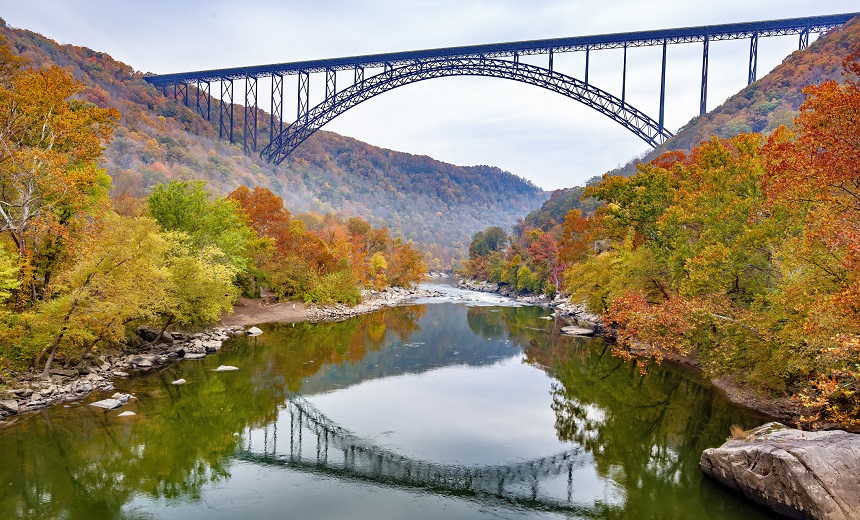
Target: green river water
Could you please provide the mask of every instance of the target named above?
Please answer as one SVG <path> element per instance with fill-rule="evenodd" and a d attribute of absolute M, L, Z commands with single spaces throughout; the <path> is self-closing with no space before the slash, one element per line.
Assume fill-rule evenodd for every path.
<path fill-rule="evenodd" d="M 450 297 L 385 309 L 337 323 L 263 325 L 263 336 L 230 340 L 215 356 L 171 365 L 145 376 L 116 381 L 117 388 L 138 398 L 119 410 L 104 411 L 86 405 L 105 394 L 35 412 L 0 431 L 0 518 L 42 519 L 165 518 L 174 519 L 255 518 L 335 519 L 580 518 L 765 519 L 773 516 L 704 478 L 697 464 L 702 449 L 723 443 L 733 422 L 752 428 L 767 419 L 728 403 L 714 388 L 687 370 L 659 365 L 641 377 L 634 363 L 614 358 L 602 340 L 567 337 L 546 309 L 511 305 L 497 298 L 447 288 Z M 212 372 L 220 364 L 236 365 L 238 372 Z M 117 418 L 124 409 L 138 413 L 133 418 Z M 169 384 L 180 377 L 190 382 L 182 387 Z"/>

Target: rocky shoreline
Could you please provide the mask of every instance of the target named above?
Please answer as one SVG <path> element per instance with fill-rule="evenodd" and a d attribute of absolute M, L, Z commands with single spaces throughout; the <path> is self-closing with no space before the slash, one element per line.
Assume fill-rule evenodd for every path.
<path fill-rule="evenodd" d="M 382 291 L 368 290 L 362 291 L 362 302 L 354 306 L 349 306 L 340 304 L 327 306 L 309 306 L 306 310 L 306 321 L 314 322 L 337 321 L 358 315 L 373 312 L 385 306 L 394 306 L 411 299 L 441 296 L 441 292 L 419 288 L 409 288 L 392 287 Z"/>
<path fill-rule="evenodd" d="M 175 361 L 186 359 L 199 359 L 220 350 L 223 342 L 233 335 L 253 333 L 252 329 L 246 330 L 242 327 L 218 327 L 202 332 L 193 333 L 177 332 L 165 332 L 156 344 L 151 342 L 157 338 L 159 331 L 142 325 L 137 332 L 138 336 L 128 338 L 127 345 L 133 352 L 106 353 L 101 355 L 85 354 L 79 364 L 72 368 L 55 368 L 50 370 L 48 379 L 41 376 L 41 372 L 29 372 L 19 375 L 13 388 L 5 392 L 5 396 L 0 401 L 0 419 L 7 419 L 11 416 L 22 414 L 56 404 L 84 399 L 94 391 L 115 391 L 114 381 L 132 376 Z"/>
<path fill-rule="evenodd" d="M 506 286 L 484 281 L 468 280 L 460 279 L 456 287 L 480 292 L 495 293 L 529 305 L 533 305 L 553 309 L 553 316 L 567 319 L 576 327 L 582 329 L 588 329 L 590 333 L 580 333 L 571 335 L 593 335 L 605 332 L 600 316 L 589 312 L 583 306 L 570 303 L 567 299 L 560 296 L 551 299 L 544 295 L 522 295 Z"/>
<path fill-rule="evenodd" d="M 253 320 L 253 313 L 248 313 L 244 323 L 218 326 L 199 332 L 166 332 L 158 339 L 158 330 L 147 326 L 138 327 L 137 335 L 127 339 L 125 350 L 101 354 L 85 354 L 75 367 L 58 367 L 51 369 L 47 378 L 42 377 L 41 371 L 31 371 L 17 375 L 15 383 L 0 396 L 0 427 L 14 423 L 16 418 L 26 413 L 65 402 L 78 402 L 97 390 L 107 392 L 115 390 L 114 381 L 147 373 L 154 368 L 182 360 L 200 359 L 219 351 L 224 341 L 235 335 L 255 335 L 263 332 L 255 327 L 245 329 L 248 325 L 270 321 L 280 321 L 278 313 L 274 314 L 275 319 Z M 439 292 L 420 288 L 391 288 L 381 291 L 362 291 L 363 302 L 354 306 L 338 305 L 301 307 L 297 321 L 319 322 L 340 320 L 375 311 L 385 306 L 392 306 L 414 298 L 438 296 Z M 296 304 L 280 304 L 285 311 L 296 311 Z"/>

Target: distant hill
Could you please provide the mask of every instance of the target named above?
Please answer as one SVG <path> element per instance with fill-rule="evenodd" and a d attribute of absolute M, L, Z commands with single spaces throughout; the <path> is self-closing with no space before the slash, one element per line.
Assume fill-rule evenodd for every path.
<path fill-rule="evenodd" d="M 103 53 L 71 45 L 63 45 L 31 31 L 8 27 L 0 19 L 1 30 L 17 53 L 27 58 L 33 67 L 57 65 L 72 73 L 85 86 L 82 96 L 85 101 L 118 108 L 123 116 L 114 141 L 106 148 L 104 165 L 114 182 L 113 196 L 118 200 L 145 197 L 155 185 L 173 179 L 205 179 L 213 191 L 224 194 L 241 185 L 266 187 L 283 197 L 290 212 L 329 212 L 360 216 L 376 226 L 386 225 L 394 235 L 415 241 L 431 269 L 449 267 L 465 258 L 472 234 L 493 224 L 512 226 L 518 217 L 538 207 L 549 195 L 527 180 L 491 166 L 455 166 L 426 157 L 383 149 L 330 132 L 317 132 L 278 167 L 242 153 L 241 123 L 234 130 L 235 145 L 217 138 L 217 128 L 182 104 L 166 98 L 143 79 L 143 74 Z M 259 112 L 258 144 L 269 142 L 268 115 Z M 243 106 L 234 106 L 234 121 L 243 121 Z M 218 114 L 219 100 L 211 98 L 212 114 Z"/>
<path fill-rule="evenodd" d="M 824 35 L 803 51 L 795 51 L 769 73 L 729 98 L 722 104 L 706 114 L 693 118 L 663 145 L 609 173 L 627 176 L 632 175 L 638 162 L 648 162 L 666 151 L 680 150 L 686 152 L 713 135 L 726 138 L 746 132 L 761 132 L 767 135 L 783 124 L 790 126 L 804 98 L 803 88 L 830 79 L 841 81 L 842 61 L 851 51 L 853 46 L 860 45 L 860 18 L 855 18 L 843 27 L 834 29 Z"/>

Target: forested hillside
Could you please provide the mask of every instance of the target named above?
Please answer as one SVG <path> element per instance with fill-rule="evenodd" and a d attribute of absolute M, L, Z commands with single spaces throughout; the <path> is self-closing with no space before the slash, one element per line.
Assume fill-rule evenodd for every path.
<path fill-rule="evenodd" d="M 428 158 L 379 148 L 329 132 L 317 132 L 279 167 L 242 154 L 242 124 L 234 129 L 235 145 L 218 139 L 217 128 L 182 104 L 166 98 L 143 79 L 143 74 L 103 53 L 71 45 L 61 45 L 37 33 L 3 26 L 2 30 L 14 51 L 36 68 L 57 64 L 83 83 L 82 100 L 117 109 L 122 115 L 114 138 L 105 151 L 102 163 L 113 180 L 112 197 L 117 208 L 147 196 L 155 186 L 171 180 L 205 179 L 216 193 L 227 194 L 242 185 L 267 187 L 283 198 L 287 208 L 295 215 L 305 212 L 328 213 L 362 217 L 374 226 L 387 226 L 393 235 L 416 242 L 430 268 L 444 268 L 463 258 L 472 233 L 491 224 L 513 225 L 517 217 L 537 208 L 548 195 L 526 180 L 490 166 L 458 167 Z M 259 143 L 267 143 L 269 137 L 268 116 L 260 112 Z M 235 121 L 243 121 L 243 106 L 233 106 Z M 219 101 L 212 98 L 212 114 L 218 114 Z M 311 215 L 309 221 L 321 219 Z"/>

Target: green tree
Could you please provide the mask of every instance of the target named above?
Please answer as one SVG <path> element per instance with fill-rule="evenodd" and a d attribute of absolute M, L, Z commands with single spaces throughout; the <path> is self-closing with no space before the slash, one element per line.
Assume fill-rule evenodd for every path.
<path fill-rule="evenodd" d="M 108 213 L 95 226 L 81 252 L 75 259 L 73 267 L 65 273 L 60 281 L 62 294 L 42 306 L 33 316 L 31 333 L 27 340 L 46 344 L 37 359 L 48 353 L 43 375 L 47 375 L 59 348 L 68 356 L 78 356 L 100 342 L 110 344 L 120 341 L 125 335 L 125 325 L 131 321 L 154 319 L 169 297 L 172 282 L 162 264 L 167 247 L 153 220 L 142 218 L 134 219 Z"/>
<path fill-rule="evenodd" d="M 215 246 L 209 245 L 199 249 L 192 238 L 183 232 L 169 232 L 164 234 L 169 247 L 166 265 L 174 283 L 170 301 L 162 310 L 162 314 L 168 316 L 164 328 L 175 322 L 184 325 L 191 325 L 216 321 L 226 312 L 231 312 L 239 292 L 233 283 L 238 268 L 225 260 L 225 254 Z"/>
<path fill-rule="evenodd" d="M 254 234 L 240 208 L 239 203 L 232 199 L 216 198 L 212 199 L 202 180 L 187 182 L 174 180 L 165 185 L 157 185 L 148 199 L 149 212 L 165 231 L 180 231 L 188 235 L 196 249 L 203 249 L 209 246 L 215 246 L 224 254 L 223 258 L 241 271 L 247 269 L 250 244 Z"/>

